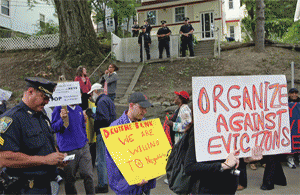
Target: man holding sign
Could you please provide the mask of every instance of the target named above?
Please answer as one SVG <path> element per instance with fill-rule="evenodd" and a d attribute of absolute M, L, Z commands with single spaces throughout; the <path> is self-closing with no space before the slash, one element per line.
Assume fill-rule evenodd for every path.
<path fill-rule="evenodd" d="M 143 180 L 139 183 L 135 185 L 129 185 L 111 157 L 110 153 L 106 149 L 107 170 L 108 170 L 109 183 L 112 190 L 117 194 L 150 194 L 150 190 L 156 187 L 156 178 L 148 181 Z M 147 112 L 147 108 L 153 106 L 148 100 L 146 96 L 139 92 L 137 92 L 132 94 L 129 98 L 129 107 L 128 111 L 125 111 L 122 116 L 111 124 L 110 126 L 115 126 L 139 121 L 144 120 L 144 116 Z"/>

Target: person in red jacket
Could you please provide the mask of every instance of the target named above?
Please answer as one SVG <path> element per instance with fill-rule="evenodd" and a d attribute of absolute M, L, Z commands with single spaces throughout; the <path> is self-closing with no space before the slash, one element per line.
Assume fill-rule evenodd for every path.
<path fill-rule="evenodd" d="M 77 69 L 76 76 L 74 81 L 79 81 L 80 85 L 81 92 L 82 96 L 81 95 L 82 103 L 80 106 L 82 107 L 82 110 L 86 110 L 88 107 L 88 100 L 90 96 L 91 95 L 87 94 L 91 89 L 91 83 L 89 77 L 87 77 L 87 73 L 85 68 L 83 66 L 79 66 Z"/>

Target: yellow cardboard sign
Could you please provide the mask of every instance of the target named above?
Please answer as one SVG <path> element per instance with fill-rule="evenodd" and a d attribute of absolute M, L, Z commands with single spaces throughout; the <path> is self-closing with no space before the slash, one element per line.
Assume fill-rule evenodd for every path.
<path fill-rule="evenodd" d="M 100 129 L 103 139 L 110 154 L 115 163 L 130 186 L 131 185 L 138 184 L 143 180 L 147 181 L 165 174 L 166 172 L 167 154 L 171 147 L 162 126 L 159 118 L 150 120 L 109 127 Z"/>

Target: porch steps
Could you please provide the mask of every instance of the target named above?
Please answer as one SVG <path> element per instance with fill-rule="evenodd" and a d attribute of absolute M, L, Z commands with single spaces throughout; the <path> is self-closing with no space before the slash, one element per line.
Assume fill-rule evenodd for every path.
<path fill-rule="evenodd" d="M 199 41 L 197 45 L 194 45 L 194 48 L 195 56 L 200 57 L 214 57 L 214 50 L 215 40 L 209 40 L 205 41 Z"/>
<path fill-rule="evenodd" d="M 119 68 L 119 71 L 117 72 L 118 76 L 119 79 L 117 84 L 116 99 L 117 101 L 121 99 L 127 99 L 128 97 L 131 93 L 142 71 L 143 67 L 143 63 L 133 63 L 119 62 L 116 64 Z"/>

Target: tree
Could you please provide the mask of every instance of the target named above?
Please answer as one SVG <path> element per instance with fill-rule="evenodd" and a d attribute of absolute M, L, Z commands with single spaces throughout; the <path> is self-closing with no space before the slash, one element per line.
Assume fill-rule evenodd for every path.
<path fill-rule="evenodd" d="M 106 22 L 106 16 L 107 2 L 108 4 L 109 0 L 92 0 L 91 1 L 90 0 L 92 7 L 96 13 L 96 16 L 94 18 L 95 22 L 98 23 L 102 21 L 104 30 L 104 33 L 107 33 Z"/>
<path fill-rule="evenodd" d="M 257 17 L 256 28 L 255 45 L 255 51 L 258 52 L 263 52 L 265 49 L 264 45 L 265 35 L 265 29 L 264 27 L 265 23 L 264 10 L 265 6 L 264 4 L 264 0 L 256 0 L 256 11 Z"/>
<path fill-rule="evenodd" d="M 90 11 L 87 0 L 53 0 L 55 5 L 58 17 L 59 22 L 59 26 L 60 38 L 58 47 L 56 49 L 56 54 L 52 62 L 52 66 L 55 68 L 67 65 L 67 66 L 76 67 L 80 65 L 88 66 L 97 64 L 104 58 L 101 52 L 101 47 L 92 24 Z M 33 5 L 36 0 L 28 0 L 29 5 Z"/>

